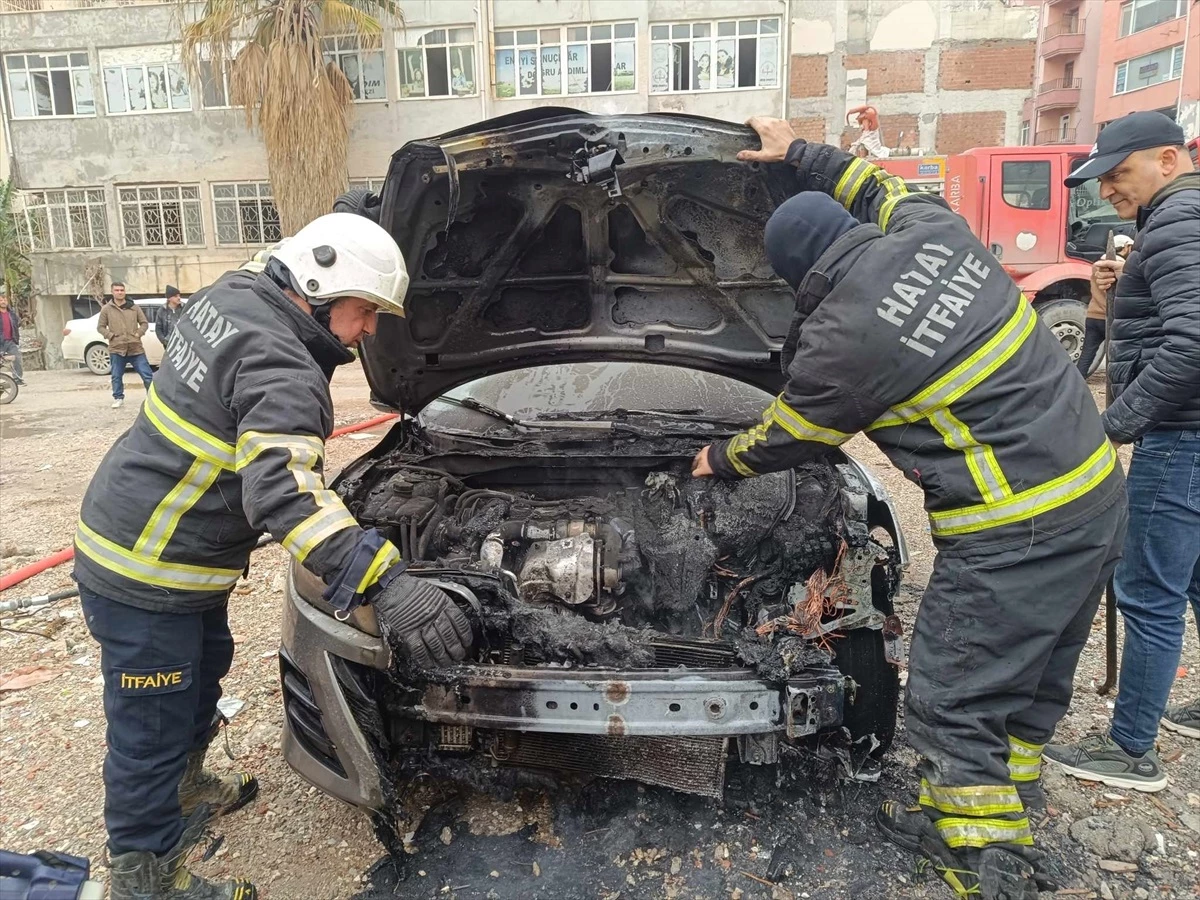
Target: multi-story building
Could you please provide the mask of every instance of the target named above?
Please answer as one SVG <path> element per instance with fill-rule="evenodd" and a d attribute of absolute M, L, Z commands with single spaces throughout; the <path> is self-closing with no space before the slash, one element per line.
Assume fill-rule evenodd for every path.
<path fill-rule="evenodd" d="M 1096 131 L 1094 116 L 1097 82 L 1094 76 L 1099 55 L 1105 0 L 1048 0 L 1042 5 L 1036 51 L 1036 69 L 1033 94 L 1024 105 L 1020 144 L 1093 143 Z"/>
<path fill-rule="evenodd" d="M 1194 0 L 1127 0 L 1103 4 L 1100 51 L 1096 73 L 1096 95 L 1094 120 L 1100 127 L 1130 112 L 1148 110 L 1159 110 L 1177 120 L 1189 138 L 1200 134 L 1200 4 Z"/>
<path fill-rule="evenodd" d="M 530 107 L 569 106 L 597 113 L 679 111 L 739 122 L 756 113 L 791 117 L 805 138 L 842 141 L 847 108 L 868 102 L 878 106 L 887 142 L 950 153 L 974 145 L 1016 143 L 1034 59 L 1038 11 L 1017 0 L 762 0 L 402 0 L 403 24 L 389 25 L 375 42 L 331 36 L 325 56 L 347 74 L 354 96 L 348 180 L 353 184 L 378 184 L 394 151 L 406 141 Z M 192 292 L 281 235 L 263 149 L 240 109 L 232 108 L 227 73 L 209 68 L 200 84 L 190 84 L 179 61 L 179 7 L 151 0 L 0 0 L 0 90 L 3 94 L 2 139 L 20 197 L 20 219 L 32 252 L 38 330 L 47 338 L 47 362 L 54 365 L 58 335 L 66 318 L 89 313 L 91 294 L 120 278 L 133 296 L 156 296 L 168 282 Z"/>

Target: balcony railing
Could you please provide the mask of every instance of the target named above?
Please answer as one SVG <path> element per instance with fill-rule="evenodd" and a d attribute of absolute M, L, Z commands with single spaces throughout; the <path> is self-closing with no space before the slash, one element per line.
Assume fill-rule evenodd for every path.
<path fill-rule="evenodd" d="M 1050 25 L 1045 30 L 1044 37 L 1047 39 L 1058 37 L 1062 35 L 1075 35 L 1083 33 L 1083 23 L 1077 19 L 1065 19 Z"/>
<path fill-rule="evenodd" d="M 1057 90 L 1079 90 L 1082 86 L 1082 79 L 1064 79 L 1060 78 L 1044 82 L 1038 86 L 1037 93 L 1041 94 Z"/>
<path fill-rule="evenodd" d="M 1039 145 L 1052 144 L 1068 144 L 1076 142 L 1077 128 L 1072 128 L 1064 129 L 1056 128 L 1037 132 L 1035 136 L 1035 144 Z"/>
<path fill-rule="evenodd" d="M 171 0 L 0 0 L 0 14 L 12 14 L 77 10 L 97 8 L 142 5 L 163 5 Z"/>

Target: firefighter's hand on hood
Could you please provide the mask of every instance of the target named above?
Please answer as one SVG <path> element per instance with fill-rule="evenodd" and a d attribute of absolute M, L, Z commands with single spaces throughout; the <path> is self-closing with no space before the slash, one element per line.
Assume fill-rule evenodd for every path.
<path fill-rule="evenodd" d="M 748 162 L 775 163 L 784 161 L 789 148 L 798 138 L 790 124 L 785 120 L 771 117 L 754 116 L 745 123 L 756 131 L 761 141 L 761 150 L 743 150 L 738 153 L 738 160 Z"/>
<path fill-rule="evenodd" d="M 715 474 L 709 463 L 709 455 L 711 448 L 711 444 L 701 449 L 696 455 L 693 460 L 691 473 L 692 477 L 697 477 L 712 476 Z"/>
<path fill-rule="evenodd" d="M 468 620 L 444 591 L 424 579 L 402 574 L 393 578 L 372 600 L 381 628 L 393 647 L 403 648 L 413 664 L 423 669 L 451 665 L 466 658 L 473 639 L 472 630 Z"/>

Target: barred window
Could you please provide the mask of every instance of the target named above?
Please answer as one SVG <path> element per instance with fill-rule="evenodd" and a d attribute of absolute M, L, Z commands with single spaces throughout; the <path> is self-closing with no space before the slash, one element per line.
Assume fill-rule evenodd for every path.
<path fill-rule="evenodd" d="M 380 177 L 376 178 L 350 178 L 348 184 L 349 190 L 358 189 L 367 189 L 377 194 L 382 191 L 385 181 L 385 177 Z"/>
<path fill-rule="evenodd" d="M 778 87 L 780 35 L 780 18 L 764 18 L 730 21 L 651 24 L 651 93 L 662 93 Z"/>
<path fill-rule="evenodd" d="M 96 113 L 87 51 L 52 54 L 13 54 L 4 56 L 4 68 L 7 79 L 13 118 L 22 118 L 80 116 L 94 116 Z"/>
<path fill-rule="evenodd" d="M 323 41 L 324 61 L 337 65 L 349 81 L 352 94 L 356 101 L 385 100 L 387 96 L 382 41 L 379 36 L 352 36 L 327 37 Z"/>
<path fill-rule="evenodd" d="M 200 190 L 198 185 L 150 185 L 142 186 L 118 187 L 124 244 L 128 247 L 202 246 L 204 242 L 200 203 Z"/>
<path fill-rule="evenodd" d="M 398 49 L 400 99 L 433 97 L 470 96 L 477 94 L 474 29 L 467 27 L 433 29 L 418 36 L 413 44 L 417 49 Z"/>
<path fill-rule="evenodd" d="M 211 185 L 217 244 L 269 244 L 281 240 L 280 218 L 274 203 L 270 183 L 221 183 Z"/>
<path fill-rule="evenodd" d="M 105 197 L 103 188 L 69 189 L 22 192 L 19 214 L 22 218 L 26 235 L 24 241 L 31 250 L 86 249 L 109 246 Z"/>

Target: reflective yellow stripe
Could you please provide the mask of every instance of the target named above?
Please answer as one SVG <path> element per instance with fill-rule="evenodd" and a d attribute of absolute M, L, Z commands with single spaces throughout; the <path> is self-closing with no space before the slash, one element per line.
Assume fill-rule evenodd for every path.
<path fill-rule="evenodd" d="M 303 562 L 318 545 L 332 535 L 345 529 L 358 527 L 355 518 L 339 503 L 335 506 L 326 506 L 319 509 L 292 529 L 281 542 L 284 548 L 295 557 L 298 562 Z"/>
<path fill-rule="evenodd" d="M 983 500 L 989 504 L 1014 495 L 989 445 L 982 445 L 973 436 L 967 426 L 947 409 L 939 409 L 930 414 L 929 421 L 942 436 L 947 447 L 963 452 L 974 482 Z"/>
<path fill-rule="evenodd" d="M 779 425 L 796 439 L 816 442 L 832 446 L 839 446 L 849 440 L 852 435 L 814 424 L 784 402 L 781 394 L 772 405 L 772 422 Z"/>
<path fill-rule="evenodd" d="M 995 503 L 985 503 L 958 509 L 931 513 L 931 530 L 934 535 L 946 536 L 970 533 L 1031 518 L 1066 504 L 1089 492 L 1107 477 L 1116 464 L 1116 455 L 1109 441 L 1105 440 L 1100 448 L 1079 467 L 1047 483 L 1033 487 Z"/>
<path fill-rule="evenodd" d="M 970 847 L 981 848 L 994 843 L 1013 843 L 1023 845 L 1032 845 L 1033 841 L 1027 817 L 1023 816 L 1014 820 L 991 818 L 957 817 L 946 817 L 935 820 L 935 827 L 946 844 L 952 848 Z"/>
<path fill-rule="evenodd" d="M 738 435 L 726 445 L 726 457 L 737 472 L 744 477 L 754 477 L 757 473 L 740 459 L 739 454 L 748 450 L 751 445 L 751 439 L 744 433 Z M 757 426 L 751 432 L 757 432 L 763 426 Z"/>
<path fill-rule="evenodd" d="M 152 383 L 143 407 L 148 419 L 164 437 L 189 454 L 226 470 L 234 470 L 234 447 L 182 418 L 161 400 L 155 387 Z"/>
<path fill-rule="evenodd" d="M 863 159 L 855 158 L 847 168 L 835 186 L 833 197 L 844 206 L 849 208 L 857 191 L 873 167 Z"/>
<path fill-rule="evenodd" d="M 1022 293 L 1018 302 L 1018 308 L 1010 318 L 988 342 L 943 376 L 933 382 L 909 400 L 897 405 L 870 426 L 870 430 L 916 421 L 927 416 L 934 411 L 948 406 L 979 384 L 1015 354 L 1032 332 L 1036 322 L 1036 315 Z"/>
<path fill-rule="evenodd" d="M 81 521 L 78 525 L 75 540 L 76 550 L 102 567 L 131 580 L 174 590 L 206 591 L 227 590 L 235 584 L 242 573 L 242 569 L 226 569 L 160 561 L 132 552 L 101 536 Z"/>
<path fill-rule="evenodd" d="M 324 450 L 324 442 L 315 436 L 299 434 L 277 434 L 249 431 L 240 435 L 237 442 L 235 454 L 235 467 L 239 471 L 255 459 L 260 454 L 272 449 L 283 449 L 297 457 L 307 453 L 319 460 L 323 458 Z"/>
<path fill-rule="evenodd" d="M 200 500 L 222 471 L 220 467 L 202 459 L 196 459 L 183 477 L 155 508 L 133 548 L 133 553 L 144 554 L 153 559 L 158 559 L 173 535 L 181 517 Z"/>
<path fill-rule="evenodd" d="M 947 814 L 974 816 L 991 816 L 1009 813 L 1022 813 L 1025 809 L 1013 785 L 988 785 L 961 787 L 949 787 L 930 784 L 926 779 L 922 779 L 920 787 L 919 804 Z"/>
<path fill-rule="evenodd" d="M 921 196 L 919 193 L 910 193 L 906 191 L 900 194 L 889 197 L 881 206 L 878 218 L 879 227 L 886 232 L 890 218 L 897 204 L 906 199 Z"/>
<path fill-rule="evenodd" d="M 1045 744 L 1031 744 L 1009 735 L 1009 756 L 1008 765 L 1010 773 L 1010 777 L 1013 782 L 1029 782 L 1036 781 L 1040 776 L 1042 757 Z"/>
<path fill-rule="evenodd" d="M 376 554 L 367 570 L 357 586 L 355 593 L 362 594 L 378 580 L 380 576 L 401 560 L 400 554 L 396 547 L 389 542 L 385 542 Z"/>

